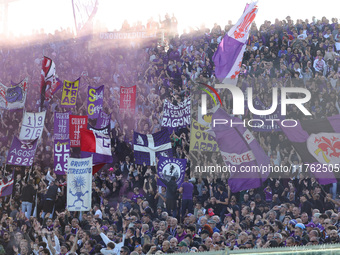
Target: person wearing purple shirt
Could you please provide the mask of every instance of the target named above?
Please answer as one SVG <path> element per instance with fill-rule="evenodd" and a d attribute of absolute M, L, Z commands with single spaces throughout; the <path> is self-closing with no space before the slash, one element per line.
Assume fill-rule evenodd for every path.
<path fill-rule="evenodd" d="M 184 181 L 181 186 L 179 190 L 180 193 L 182 193 L 182 218 L 184 218 L 186 214 L 186 210 L 188 209 L 188 213 L 193 213 L 193 204 L 192 200 L 193 196 L 193 191 L 194 187 L 192 183 L 189 182 L 189 178 L 188 177 L 184 177 Z"/>
<path fill-rule="evenodd" d="M 184 230 L 184 225 L 182 224 L 178 224 L 176 228 L 176 233 L 177 233 L 175 237 L 178 241 L 179 244 L 183 239 L 184 241 L 186 234 L 186 232 Z"/>

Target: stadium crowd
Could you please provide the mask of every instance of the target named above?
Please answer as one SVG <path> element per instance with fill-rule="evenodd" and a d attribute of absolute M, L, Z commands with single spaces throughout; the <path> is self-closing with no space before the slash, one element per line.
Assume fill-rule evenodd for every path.
<path fill-rule="evenodd" d="M 92 209 L 85 213 L 65 211 L 66 197 L 66 176 L 57 176 L 53 170 L 53 112 L 64 110 L 59 106 L 61 90 L 57 92 L 50 103 L 44 102 L 47 112 L 45 128 L 32 168 L 16 167 L 16 178 L 12 195 L 0 198 L 0 213 L 1 225 L 0 254 L 43 254 L 116 254 L 129 255 L 213 251 L 225 249 L 240 249 L 340 243 L 340 218 L 337 185 L 320 185 L 313 177 L 302 173 L 302 161 L 282 132 L 253 132 L 261 146 L 270 157 L 272 165 L 295 165 L 295 175 L 268 179 L 262 187 L 233 194 L 228 186 L 226 174 L 205 177 L 191 175 L 189 165 L 183 183 L 179 189 L 174 181 L 167 183 L 167 187 L 157 187 L 156 166 L 134 165 L 132 144 L 133 130 L 147 135 L 161 130 L 161 119 L 164 99 L 169 99 L 174 105 L 186 99 L 197 82 L 214 85 L 217 81 L 214 75 L 213 55 L 219 43 L 232 24 L 222 28 L 216 23 L 212 29 L 202 27 L 179 36 L 175 33 L 177 20 L 167 15 L 164 21 L 158 22 L 150 21 L 144 29 L 142 25 L 130 27 L 126 21 L 121 31 L 166 28 L 168 45 L 160 45 L 157 38 L 143 41 L 130 45 L 113 41 L 103 41 L 94 35 L 91 41 L 74 38 L 69 30 L 58 31 L 49 35 L 41 33 L 14 46 L 2 42 L 0 54 L 0 79 L 3 84 L 10 84 L 24 78 L 29 77 L 29 87 L 25 110 L 30 111 L 39 111 L 41 58 L 44 54 L 55 61 L 59 79 L 73 80 L 82 77 L 77 106 L 71 111 L 77 115 L 86 115 L 86 85 L 105 85 L 104 108 L 106 113 L 111 113 L 112 154 L 114 163 L 105 167 L 93 176 Z M 306 106 L 316 118 L 339 114 L 340 74 L 340 59 L 336 45 L 340 40 L 338 19 L 304 20 L 294 21 L 289 17 L 271 24 L 268 20 L 258 28 L 254 23 L 244 57 L 238 84 L 243 89 L 252 85 L 255 93 L 267 107 L 271 105 L 271 88 L 290 86 L 306 87 L 312 92 L 312 99 Z M 23 111 L 7 111 L 0 109 L 0 144 L 1 186 L 6 183 L 6 158 L 13 136 L 18 134 Z M 120 114 L 119 109 L 119 86 L 137 85 L 136 115 Z M 190 127 L 171 133 L 174 158 L 189 158 Z M 221 98 L 229 112 L 232 105 L 231 95 L 224 91 Z M 303 119 L 298 110 L 291 108 L 287 116 Z M 201 165 L 209 164 L 216 159 L 201 156 Z M 70 155 L 77 156 L 80 151 L 73 149 Z"/>

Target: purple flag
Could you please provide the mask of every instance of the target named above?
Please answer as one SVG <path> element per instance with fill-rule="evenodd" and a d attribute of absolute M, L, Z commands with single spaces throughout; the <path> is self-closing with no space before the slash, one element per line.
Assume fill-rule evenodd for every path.
<path fill-rule="evenodd" d="M 158 166 L 158 174 L 160 178 L 166 180 L 166 181 L 170 181 L 173 175 L 176 179 L 177 186 L 180 187 L 183 182 L 185 174 L 185 172 L 187 164 L 187 160 L 185 159 L 170 158 L 161 156 L 159 157 Z M 163 182 L 159 179 L 157 181 L 157 185 L 164 186 L 165 186 Z"/>
<path fill-rule="evenodd" d="M 87 114 L 89 119 L 97 119 L 101 110 L 102 110 L 103 106 L 103 99 L 104 89 L 104 85 L 100 86 L 95 88 L 95 87 L 88 86 L 88 94 L 87 103 L 88 107 L 87 110 Z"/>
<path fill-rule="evenodd" d="M 280 126 L 275 120 L 283 120 L 284 118 L 280 113 L 280 109 L 281 107 L 279 103 L 275 112 L 269 115 L 253 115 L 253 118 L 259 120 L 251 124 L 258 127 L 252 127 L 252 131 L 259 132 L 281 131 Z M 261 101 L 257 96 L 253 101 L 254 108 L 258 110 L 267 110 L 268 108 Z"/>
<path fill-rule="evenodd" d="M 68 159 L 70 155 L 70 141 L 69 139 L 63 140 L 59 140 L 55 139 L 54 142 L 54 170 L 56 174 L 61 175 L 65 175 L 67 171 L 67 165 Z"/>
<path fill-rule="evenodd" d="M 70 113 L 68 112 L 63 112 L 65 113 L 59 112 L 55 112 L 54 115 L 54 139 L 60 140 L 69 139 L 69 117 Z"/>
<path fill-rule="evenodd" d="M 135 163 L 141 165 L 144 161 L 148 165 L 156 165 L 156 157 L 164 156 L 168 157 L 172 157 L 172 149 L 170 140 L 170 136 L 167 129 L 164 129 L 156 133 L 147 135 L 134 132 L 134 151 Z"/>
<path fill-rule="evenodd" d="M 170 102 L 166 100 L 164 101 L 163 112 L 162 127 L 167 127 L 170 134 L 173 130 L 177 130 L 177 128 L 183 128 L 191 124 L 190 116 L 191 118 L 190 111 L 191 107 L 190 106 L 190 98 L 187 98 L 187 99 L 175 106 Z"/>
<path fill-rule="evenodd" d="M 282 130 L 291 142 L 296 151 L 300 156 L 305 167 L 304 172 L 311 172 L 315 177 L 319 183 L 324 185 L 337 182 L 334 174 L 339 174 L 340 154 L 340 114 L 322 119 L 299 121 L 295 127 L 287 127 L 281 126 Z"/>
<path fill-rule="evenodd" d="M 38 138 L 31 142 L 24 142 L 20 140 L 15 136 L 14 135 L 13 140 L 7 158 L 7 164 L 21 166 L 31 166 L 33 163 L 36 149 L 37 145 Z"/>
<path fill-rule="evenodd" d="M 242 121 L 238 118 L 229 116 L 225 111 L 220 108 L 213 114 L 212 119 L 213 126 L 212 129 L 215 133 L 217 142 L 223 159 L 227 167 L 231 169 L 230 173 L 230 177 L 228 182 L 232 192 L 238 192 L 244 190 L 256 188 L 260 187 L 267 178 L 269 174 L 269 171 L 264 174 L 260 171 L 243 172 L 242 170 L 252 166 L 267 167 L 271 164 L 268 156 L 264 152 L 250 131 L 242 125 Z M 230 125 L 232 121 L 233 126 Z"/>
<path fill-rule="evenodd" d="M 107 127 L 109 124 L 110 126 L 111 114 L 107 114 L 101 109 L 99 114 L 97 120 L 95 128 L 99 128 L 99 129 Z"/>
<path fill-rule="evenodd" d="M 249 33 L 250 26 L 256 15 L 258 8 L 257 10 L 256 2 L 252 2 L 245 10 L 241 17 L 238 21 L 228 32 L 219 44 L 218 48 L 213 57 L 213 60 L 215 64 L 215 74 L 218 79 L 224 83 L 226 83 L 226 79 L 236 80 L 240 72 L 243 55 L 246 47 L 246 43 Z"/>

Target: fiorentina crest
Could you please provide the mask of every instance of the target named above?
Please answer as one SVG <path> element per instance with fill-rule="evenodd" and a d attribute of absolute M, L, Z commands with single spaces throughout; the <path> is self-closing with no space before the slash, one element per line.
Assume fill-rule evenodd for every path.
<path fill-rule="evenodd" d="M 182 184 L 184 177 L 187 163 L 186 159 L 169 158 L 161 156 L 159 157 L 158 168 L 158 174 L 160 177 L 168 182 L 172 179 L 170 178 L 175 176 L 178 187 Z M 158 180 L 158 185 L 164 186 L 162 182 Z"/>
<path fill-rule="evenodd" d="M 308 150 L 320 163 L 329 164 L 336 164 L 340 163 L 340 134 L 338 133 L 319 133 L 317 134 L 311 134 L 307 141 L 307 146 Z"/>

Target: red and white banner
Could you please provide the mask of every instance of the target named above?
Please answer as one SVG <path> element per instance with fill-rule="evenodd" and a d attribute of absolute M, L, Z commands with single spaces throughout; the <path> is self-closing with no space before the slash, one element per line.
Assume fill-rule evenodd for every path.
<path fill-rule="evenodd" d="M 70 136 L 70 147 L 80 147 L 80 130 L 83 129 L 87 129 L 88 117 L 89 116 L 84 116 L 70 115 L 69 119 L 70 121 L 69 126 Z"/>
<path fill-rule="evenodd" d="M 129 87 L 120 87 L 120 111 L 123 112 L 129 112 L 133 114 L 135 113 L 136 95 L 136 84 L 135 86 Z"/>

